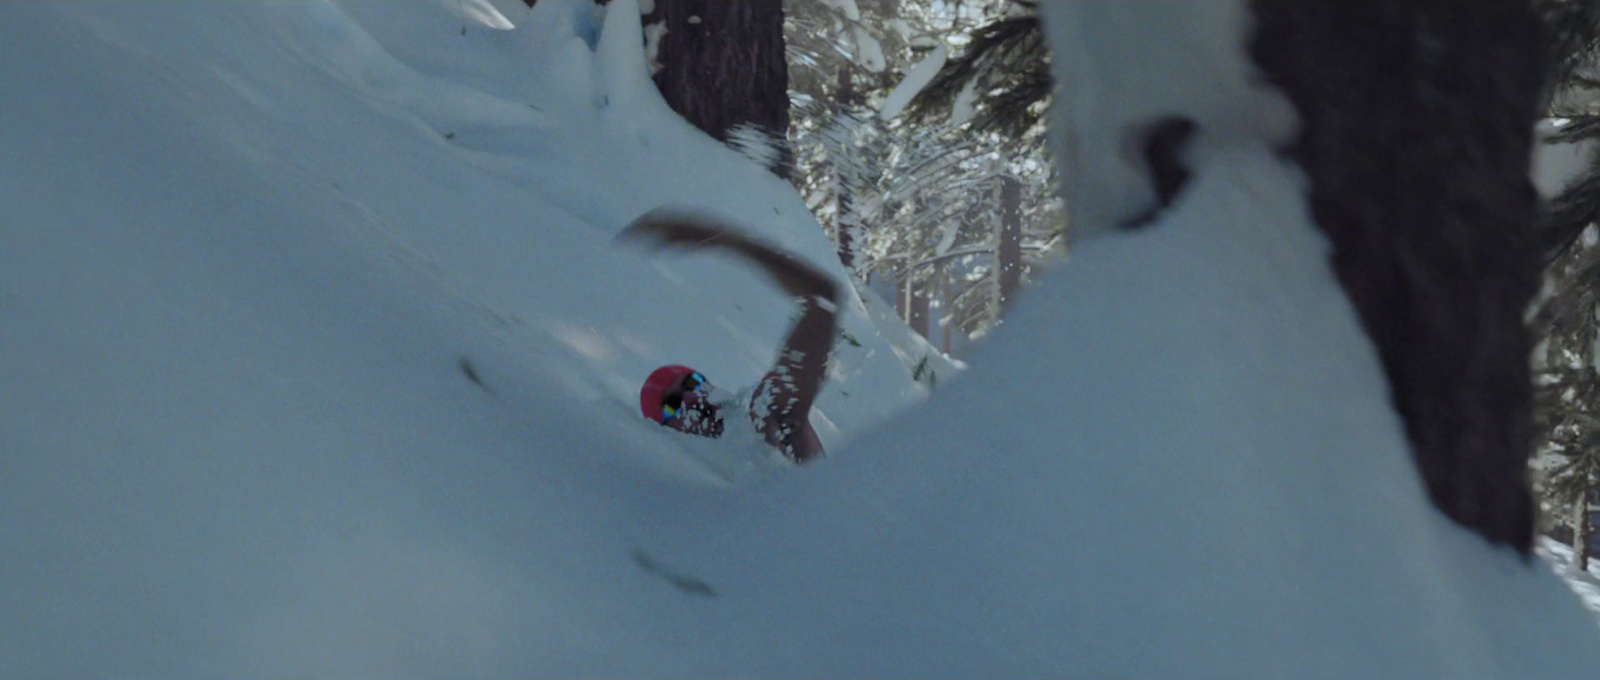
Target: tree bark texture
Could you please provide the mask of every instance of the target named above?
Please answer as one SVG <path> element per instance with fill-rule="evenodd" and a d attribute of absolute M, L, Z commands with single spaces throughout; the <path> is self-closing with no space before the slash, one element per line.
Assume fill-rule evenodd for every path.
<path fill-rule="evenodd" d="M 654 11 L 643 19 L 648 24 L 663 22 L 666 29 L 658 48 L 657 61 L 662 67 L 653 78 L 671 108 L 714 138 L 727 143 L 731 129 L 749 123 L 772 137 L 784 157 L 774 170 L 785 177 L 791 161 L 786 141 L 790 122 L 787 67 L 783 31 L 784 17 L 781 0 L 656 0 Z"/>
<path fill-rule="evenodd" d="M 1583 573 L 1587 571 L 1588 565 L 1588 535 L 1589 529 L 1588 514 L 1588 493 L 1586 492 L 1572 503 L 1572 514 L 1570 519 L 1573 527 L 1571 568 L 1574 572 Z"/>
<path fill-rule="evenodd" d="M 1489 539 L 1530 555 L 1536 518 L 1526 470 L 1533 443 L 1530 335 L 1522 316 L 1538 286 L 1541 253 L 1534 238 L 1539 208 L 1529 176 L 1530 154 L 1547 68 L 1543 25 L 1531 3 L 1353 3 L 1336 0 L 1255 0 L 1251 54 L 1266 76 L 1294 105 L 1301 119 L 1299 136 L 1287 151 L 1308 175 L 1311 214 L 1332 245 L 1331 266 L 1376 346 L 1417 467 L 1435 505 L 1452 519 Z"/>

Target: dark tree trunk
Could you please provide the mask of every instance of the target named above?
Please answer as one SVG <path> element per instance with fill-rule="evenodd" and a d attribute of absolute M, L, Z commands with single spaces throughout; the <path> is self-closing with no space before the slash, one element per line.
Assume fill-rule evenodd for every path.
<path fill-rule="evenodd" d="M 998 276 L 998 288 L 1002 310 L 1008 308 L 1013 301 L 1020 284 L 1022 270 L 1021 253 L 1021 182 L 1015 176 L 1005 175 L 1001 177 L 1000 194 L 1000 231 L 997 250 Z"/>
<path fill-rule="evenodd" d="M 851 172 L 840 164 L 847 162 L 852 150 L 848 136 L 853 132 L 846 127 L 851 124 L 847 113 L 836 122 L 839 127 L 834 133 L 846 137 L 840 140 L 834 164 L 836 199 L 836 249 L 841 262 L 847 270 L 854 267 L 854 248 L 855 222 L 853 210 L 854 204 L 854 179 Z M 856 93 L 853 85 L 849 63 L 845 62 L 839 67 L 836 97 L 839 104 L 848 112 L 855 105 Z"/>
<path fill-rule="evenodd" d="M 846 269 L 854 269 L 854 236 L 855 228 L 853 192 L 849 189 L 844 177 L 836 171 L 836 192 L 835 241 L 836 251 L 841 262 Z"/>
<path fill-rule="evenodd" d="M 903 263 L 896 266 L 894 273 L 894 279 L 896 286 L 896 314 L 902 320 L 909 320 L 909 290 L 908 285 L 909 267 Z"/>
<path fill-rule="evenodd" d="M 907 323 L 920 335 L 926 339 L 930 339 L 929 321 L 930 301 L 926 278 L 920 278 L 913 272 L 907 279 L 908 294 L 909 298 Z"/>
<path fill-rule="evenodd" d="M 1312 216 L 1333 246 L 1331 265 L 1375 344 L 1408 435 L 1418 469 L 1435 505 L 1457 522 L 1526 555 L 1531 551 L 1535 516 L 1526 470 L 1532 444 L 1531 338 L 1522 317 L 1538 285 L 1540 254 L 1536 241 L 1537 195 L 1529 180 L 1530 151 L 1546 73 L 1544 35 L 1532 3 L 1355 3 L 1339 1 L 1256 0 L 1252 54 L 1266 76 L 1286 94 L 1301 116 L 1300 136 L 1288 151 L 1307 173 Z"/>
<path fill-rule="evenodd" d="M 942 350 L 944 354 L 948 355 L 951 353 L 952 343 L 952 333 L 949 323 L 945 324 L 942 324 Z"/>
<path fill-rule="evenodd" d="M 951 293 L 952 285 L 948 269 L 941 265 L 939 272 L 939 293 L 941 301 L 940 313 L 942 318 L 940 325 L 942 333 L 942 352 L 946 355 L 951 354 L 953 318 L 951 318 L 953 310 L 953 302 Z"/>
<path fill-rule="evenodd" d="M 909 326 L 925 339 L 929 337 L 928 321 L 929 301 L 927 290 L 927 263 L 918 266 L 917 258 L 923 251 L 920 247 L 907 252 L 907 260 L 903 269 L 902 286 L 906 300 L 905 315 L 902 317 Z M 924 195 L 919 193 L 912 200 L 914 220 L 924 220 L 929 212 L 929 199 Z"/>
<path fill-rule="evenodd" d="M 1588 571 L 1589 539 L 1590 532 L 1589 511 L 1589 493 L 1585 492 L 1574 502 L 1573 507 L 1572 521 L 1574 529 L 1572 543 L 1572 559 L 1571 566 L 1576 573 L 1584 573 Z"/>
<path fill-rule="evenodd" d="M 661 67 L 653 78 L 669 105 L 696 126 L 720 141 L 729 142 L 731 130 L 741 125 L 751 125 L 770 137 L 782 156 L 773 171 L 786 178 L 793 158 L 786 141 L 790 120 L 787 73 L 781 0 L 656 0 L 654 11 L 643 20 L 648 24 L 663 22 L 667 32 L 662 36 L 656 58 Z"/>

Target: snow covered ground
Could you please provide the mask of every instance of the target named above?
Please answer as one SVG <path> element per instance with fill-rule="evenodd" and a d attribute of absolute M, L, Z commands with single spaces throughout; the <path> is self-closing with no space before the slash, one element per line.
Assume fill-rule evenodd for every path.
<path fill-rule="evenodd" d="M 1571 546 L 1546 537 L 1540 537 L 1535 547 L 1537 554 L 1549 564 L 1551 569 L 1561 576 L 1591 611 L 1600 617 L 1600 564 L 1591 561 L 1587 570 L 1581 573 L 1573 570 L 1571 566 L 1572 551 Z"/>
<path fill-rule="evenodd" d="M 1427 506 L 1382 393 L 1376 362 L 1326 270 L 1286 174 L 1250 143 L 1215 145 L 1190 197 L 1140 236 L 1104 237 L 1027 295 L 966 372 L 927 401 L 906 366 L 927 350 L 883 318 L 881 301 L 849 306 L 835 368 L 815 421 L 833 456 L 804 470 L 763 467 L 764 452 L 678 436 L 636 417 L 637 384 L 656 364 L 686 362 L 732 388 L 756 380 L 789 322 L 784 298 L 744 266 L 708 255 L 651 258 L 610 244 L 625 222 L 660 203 L 708 206 L 842 276 L 826 242 L 790 188 L 670 115 L 647 79 L 635 1 L 542 0 L 531 14 L 485 3 L 0 3 L 0 494 L 0 676 L 1077 676 L 1567 676 L 1597 667 L 1599 637 L 1561 580 L 1459 530 Z"/>

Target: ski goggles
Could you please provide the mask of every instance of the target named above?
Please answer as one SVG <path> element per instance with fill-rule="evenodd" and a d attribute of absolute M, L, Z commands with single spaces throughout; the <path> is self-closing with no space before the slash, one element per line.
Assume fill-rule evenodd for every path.
<path fill-rule="evenodd" d="M 688 375 L 683 381 L 683 388 L 669 395 L 664 394 L 661 401 L 662 405 L 662 415 L 661 422 L 666 422 L 679 415 L 683 408 L 683 399 L 684 395 L 703 386 L 709 386 L 709 382 L 697 371 Z"/>

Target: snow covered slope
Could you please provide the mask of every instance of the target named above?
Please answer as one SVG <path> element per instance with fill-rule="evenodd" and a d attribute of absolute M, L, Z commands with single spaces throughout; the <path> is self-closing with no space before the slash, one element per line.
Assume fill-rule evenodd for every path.
<path fill-rule="evenodd" d="M 0 387 L 0 676 L 465 676 L 1572 675 L 1600 661 L 1585 613 L 1557 578 L 1488 547 L 1431 511 L 1411 470 L 1371 352 L 1326 270 L 1288 175 L 1253 143 L 1216 144 L 1190 197 L 1145 233 L 1092 242 L 1023 301 L 961 379 L 947 382 L 925 407 L 875 426 L 922 395 L 898 357 L 853 305 L 845 327 L 863 346 L 842 348 L 818 427 L 836 448 L 827 461 L 744 485 L 717 484 L 698 461 L 728 451 L 667 433 L 635 416 L 637 381 L 658 363 L 685 362 L 734 387 L 762 372 L 787 321 L 783 299 L 745 268 L 710 256 L 650 260 L 608 243 L 625 221 L 662 202 L 709 205 L 843 276 L 801 203 L 786 186 L 666 113 L 645 75 L 633 0 L 617 0 L 603 16 L 580 0 L 543 0 L 508 31 L 469 21 L 468 3 L 1 3 L 0 15 Z"/>
<path fill-rule="evenodd" d="M 465 23 L 447 3 L 8 4 L 0 8 L 0 202 L 0 409 L 0 675 L 456 673 L 482 667 L 510 675 L 617 663 L 610 617 L 581 620 L 619 582 L 652 595 L 661 585 L 632 560 L 633 498 L 720 493 L 702 460 L 751 457 L 668 434 L 638 419 L 635 394 L 644 375 L 663 362 L 691 363 L 730 388 L 753 382 L 769 365 L 791 315 L 786 299 L 750 269 L 712 257 L 651 259 L 609 243 L 621 225 L 653 206 L 674 202 L 710 206 L 842 275 L 827 243 L 791 189 L 669 114 L 644 77 L 635 19 L 607 32 L 586 3 L 549 1 L 511 32 Z M 816 423 L 831 445 L 925 395 L 900 357 L 854 304 L 842 324 L 860 346 L 841 344 Z M 525 641 L 543 635 L 559 655 Z"/>
<path fill-rule="evenodd" d="M 1539 537 L 1535 548 L 1537 552 L 1579 597 L 1586 607 L 1594 614 L 1600 615 L 1600 574 L 1595 573 L 1600 566 L 1591 562 L 1587 571 L 1579 572 L 1573 568 L 1571 546 L 1547 537 Z"/>

